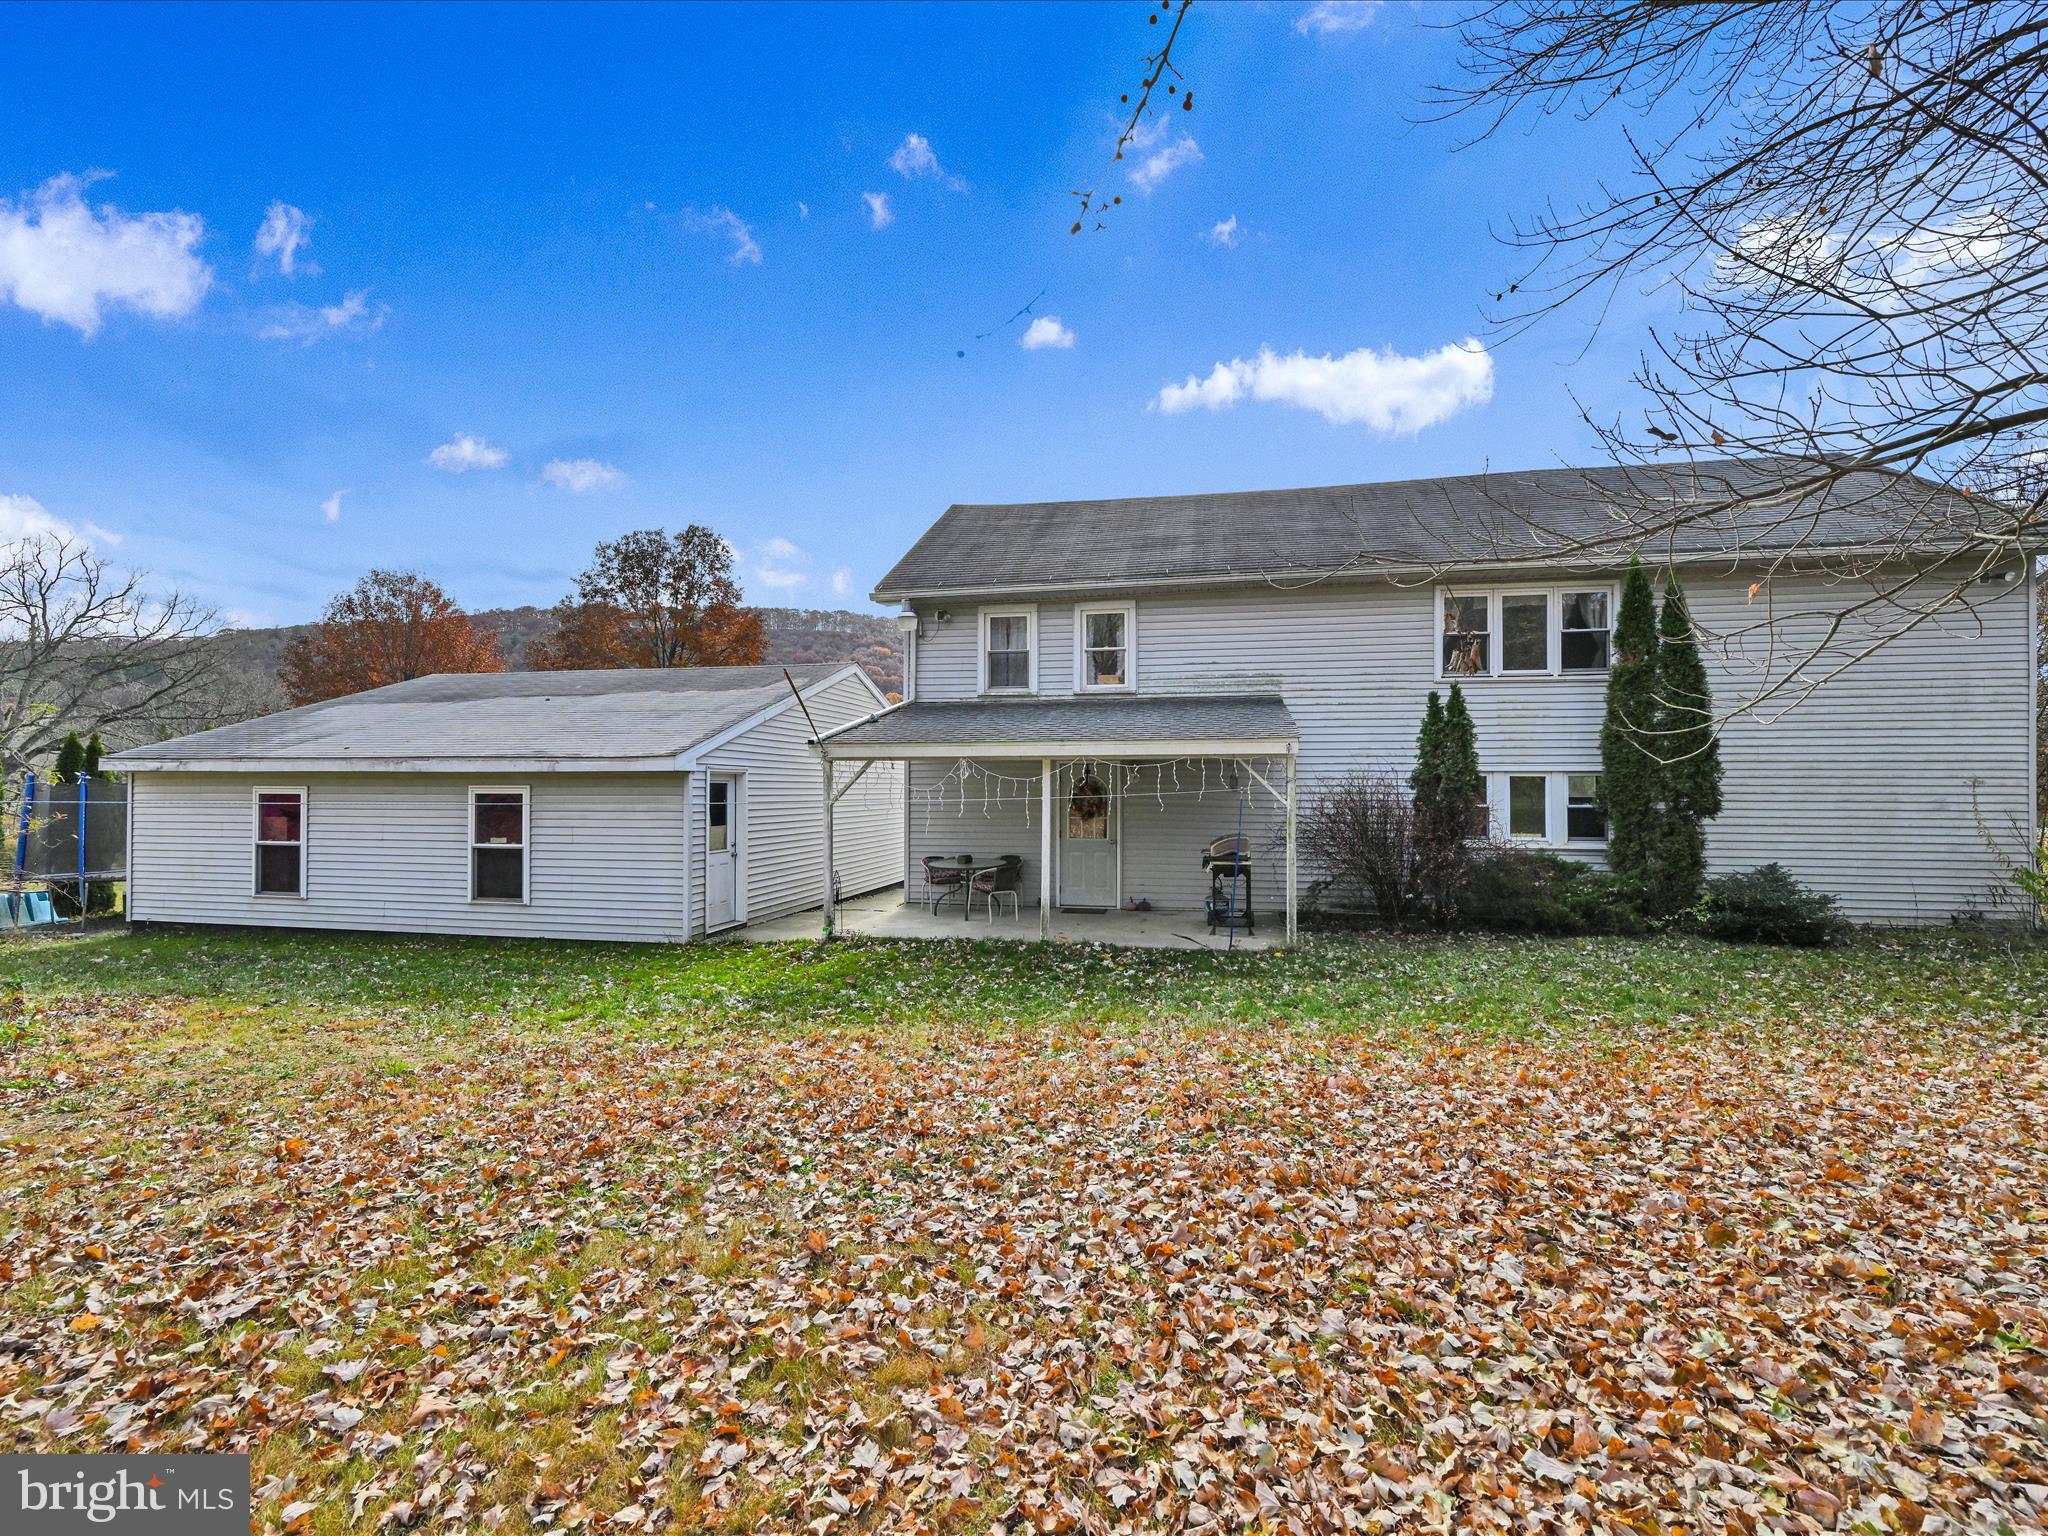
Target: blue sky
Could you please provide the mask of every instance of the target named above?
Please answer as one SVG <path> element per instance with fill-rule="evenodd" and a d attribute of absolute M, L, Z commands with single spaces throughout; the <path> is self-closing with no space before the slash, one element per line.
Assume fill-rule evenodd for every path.
<path fill-rule="evenodd" d="M 1487 335 L 1481 305 L 1515 267 L 1490 230 L 1611 168 L 1613 136 L 1562 122 L 1457 152 L 1457 128 L 1414 124 L 1426 84 L 1451 72 L 1455 43 L 1414 6 L 1198 5 L 1175 53 L 1196 96 L 1110 174 L 1115 108 L 1151 38 L 1143 6 L 9 8 L 0 25 L 0 535 L 58 522 L 247 623 L 304 621 L 372 564 L 420 568 L 471 607 L 555 600 L 604 536 L 703 521 L 735 544 L 750 601 L 862 608 L 872 583 L 947 504 L 1319 484 L 1584 460 L 1594 451 L 1570 396 L 1620 411 L 1640 328 L 1612 323 L 1593 348 L 1566 322 L 1510 342 Z M 1110 229 L 1069 238 L 1070 189 L 1097 181 L 1124 196 Z"/>

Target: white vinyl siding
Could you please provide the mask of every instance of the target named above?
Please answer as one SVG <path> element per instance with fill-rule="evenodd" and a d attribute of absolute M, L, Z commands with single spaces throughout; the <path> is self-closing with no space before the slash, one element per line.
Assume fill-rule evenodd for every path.
<path fill-rule="evenodd" d="M 191 774 L 146 772 L 133 775 L 130 916 L 141 921 L 243 924 L 428 933 L 670 941 L 683 938 L 683 775 L 560 776 L 533 781 L 529 806 L 528 903 L 470 900 L 470 780 L 450 774 L 342 774 L 306 776 L 308 826 L 306 896 L 289 902 L 251 894 L 248 817 L 256 776 L 212 772 Z"/>
<path fill-rule="evenodd" d="M 701 771 L 646 774 L 541 774 L 510 784 L 483 776 L 375 772 L 305 775 L 306 896 L 288 901 L 252 893 L 252 811 L 256 786 L 273 787 L 270 774 L 141 772 L 131 776 L 129 914 L 138 921 L 664 942 L 703 934 L 704 785 L 712 771 L 744 774 L 742 864 L 747 915 L 754 920 L 817 905 L 822 898 L 821 784 L 808 726 L 794 702 L 706 753 Z M 842 893 L 852 895 L 900 880 L 903 850 L 901 768 L 883 763 L 840 801 L 836 821 Z M 473 795 L 507 788 L 526 790 L 524 900 L 472 899 Z M 864 679 L 851 673 L 806 696 L 820 729 L 830 729 L 883 707 Z"/>
<path fill-rule="evenodd" d="M 738 797 L 741 895 L 745 921 L 752 922 L 820 906 L 823 897 L 820 759 L 806 743 L 810 733 L 804 714 L 792 706 L 704 756 L 694 789 L 692 931 L 703 932 L 708 780 L 711 773 L 744 775 L 744 790 Z M 834 858 L 843 899 L 902 880 L 902 767 L 880 762 L 837 802 L 834 819 Z M 806 702 L 820 730 L 825 732 L 883 707 L 861 678 L 849 676 L 807 696 Z M 853 769 L 843 764 L 838 770 L 842 784 Z"/>
<path fill-rule="evenodd" d="M 1710 870 L 1728 873 L 1776 860 L 1803 880 L 1839 896 L 1848 915 L 1864 921 L 1929 922 L 1990 907 L 2033 824 L 2031 655 L 2027 582 L 1976 588 L 1975 606 L 1888 645 L 1776 719 L 1742 717 L 1723 736 L 1726 812 L 1707 829 Z M 1280 692 L 1300 729 L 1304 805 L 1316 780 L 1366 766 L 1408 771 L 1427 693 L 1449 687 L 1439 676 L 1437 588 L 1355 580 L 1288 592 L 1256 587 L 1148 593 L 1137 603 L 1144 647 L 1140 693 Z M 1605 672 L 1477 679 L 1463 689 L 1476 725 L 1482 768 L 1565 775 L 1598 773 Z M 1173 813 L 1148 831 L 1136 801 L 1122 828 L 1125 895 L 1181 891 L 1203 840 L 1229 830 L 1211 812 Z M 1746 573 L 1688 576 L 1688 599 L 1703 631 L 1728 631 L 1760 617 L 1763 606 L 1844 608 L 1869 589 L 1817 576 L 1781 576 L 1752 604 Z M 960 603 L 943 626 L 930 621 L 920 646 L 921 700 L 974 697 L 975 607 Z M 994 837 L 1012 845 L 1024 830 L 987 825 L 971 796 L 964 818 L 933 815 L 934 837 L 978 853 Z M 1760 641 L 1750 654 L 1727 659 L 1706 647 L 1711 682 L 1723 705 L 1756 688 L 1765 661 Z M 1052 620 L 1072 605 L 1042 603 L 1041 643 L 1072 649 L 1071 631 L 1052 639 Z M 912 853 L 933 849 L 913 806 Z M 1558 579 L 1550 590 L 1578 591 L 1600 583 Z M 1036 869 L 1026 872 L 1026 903 L 1037 890 Z M 1599 847 L 1580 844 L 1566 850 L 1598 859 Z M 1036 822 L 1024 853 L 1036 864 Z M 936 778 L 945 759 L 918 771 Z"/>

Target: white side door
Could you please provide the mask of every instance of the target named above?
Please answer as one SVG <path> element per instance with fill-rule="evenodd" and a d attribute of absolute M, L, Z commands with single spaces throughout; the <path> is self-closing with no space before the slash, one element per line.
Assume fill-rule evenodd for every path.
<path fill-rule="evenodd" d="M 737 893 L 742 818 L 739 780 L 734 776 L 712 775 L 707 782 L 705 893 L 707 930 L 730 926 L 738 920 Z"/>
<path fill-rule="evenodd" d="M 1061 817 L 1058 902 L 1064 908 L 1112 908 L 1118 904 L 1117 810 L 1113 777 L 1085 771 L 1071 781 L 1064 804 L 1055 811 Z"/>

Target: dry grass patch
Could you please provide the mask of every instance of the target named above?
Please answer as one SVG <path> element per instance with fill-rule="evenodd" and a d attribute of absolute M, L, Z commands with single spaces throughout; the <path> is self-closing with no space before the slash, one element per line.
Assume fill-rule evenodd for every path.
<path fill-rule="evenodd" d="M 1790 1024 L 1549 1041 L 1235 1026 L 697 1037 L 690 1045 L 503 1024 L 452 1035 L 405 1021 L 131 1001 L 54 1005 L 12 1057 L 0 1103 L 0 1447 L 251 1449 L 262 1525 L 283 1529 L 596 1530 L 1721 1529 L 1916 1531 L 2038 1528 L 2048 1499 L 2048 1049 L 2027 1024 Z"/>

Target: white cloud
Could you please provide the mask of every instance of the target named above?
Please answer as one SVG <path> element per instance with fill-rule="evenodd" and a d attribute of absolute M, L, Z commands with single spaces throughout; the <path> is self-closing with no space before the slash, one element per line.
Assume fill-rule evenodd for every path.
<path fill-rule="evenodd" d="M 1129 180 L 1147 196 L 1172 173 L 1183 166 L 1199 162 L 1202 154 L 1196 140 L 1183 133 L 1179 138 L 1154 150 L 1129 171 Z"/>
<path fill-rule="evenodd" d="M 552 485 L 576 494 L 587 494 L 595 491 L 615 489 L 623 485 L 627 477 L 615 466 L 590 458 L 567 460 L 557 458 L 550 461 L 541 471 L 542 479 Z"/>
<path fill-rule="evenodd" d="M 771 536 L 758 545 L 752 578 L 761 585 L 779 591 L 786 591 L 805 585 L 810 579 L 806 569 L 807 559 L 802 549 L 792 541 L 783 536 Z"/>
<path fill-rule="evenodd" d="M 321 340 L 344 334 L 367 335 L 381 328 L 389 314 L 388 305 L 369 305 L 367 289 L 349 290 L 339 304 L 315 306 L 294 303 L 274 308 L 257 334 L 263 339 L 296 341 L 303 345 L 311 345 Z"/>
<path fill-rule="evenodd" d="M 877 230 L 888 227 L 894 220 L 894 215 L 890 207 L 888 194 L 877 192 L 864 192 L 862 198 L 867 207 L 872 227 Z"/>
<path fill-rule="evenodd" d="M 1026 350 L 1055 349 L 1071 349 L 1076 343 L 1076 334 L 1056 316 L 1041 316 L 1035 318 L 1020 337 L 1019 346 Z"/>
<path fill-rule="evenodd" d="M 288 276 L 295 275 L 298 268 L 297 252 L 309 242 L 312 219 L 298 207 L 274 200 L 267 210 L 254 242 L 254 248 L 258 255 L 274 258 L 280 272 Z M 305 266 L 309 274 L 318 274 L 317 266 L 309 262 Z"/>
<path fill-rule="evenodd" d="M 965 192 L 969 187 L 963 178 L 946 172 L 940 163 L 930 142 L 920 134 L 913 132 L 908 134 L 888 158 L 888 165 L 905 179 L 933 178 L 952 191 Z"/>
<path fill-rule="evenodd" d="M 731 265 L 762 264 L 763 250 L 755 239 L 750 225 L 726 207 L 715 206 L 704 212 L 693 209 L 685 209 L 684 218 L 688 227 L 697 232 L 725 234 L 731 241 L 733 247 L 727 259 Z"/>
<path fill-rule="evenodd" d="M 76 538 L 77 530 L 48 512 L 34 497 L 17 494 L 0 494 L 0 544 L 9 544 L 41 537 Z"/>
<path fill-rule="evenodd" d="M 114 546 L 123 542 L 124 536 L 87 520 L 75 526 L 51 514 L 33 497 L 23 494 L 0 494 L 0 546 L 33 539 L 54 538 L 94 545 Z"/>
<path fill-rule="evenodd" d="M 850 569 L 842 567 L 834 570 L 830 578 L 830 586 L 834 595 L 844 597 L 851 593 L 853 585 L 853 577 Z"/>
<path fill-rule="evenodd" d="M 1234 248 L 1241 239 L 1237 215 L 1233 214 L 1226 220 L 1221 220 L 1214 223 L 1205 238 L 1212 244 L 1225 248 Z"/>
<path fill-rule="evenodd" d="M 337 522 L 340 517 L 343 497 L 350 493 L 346 487 L 335 491 L 321 503 L 324 520 L 329 523 Z"/>
<path fill-rule="evenodd" d="M 1311 356 L 1299 351 L 1283 357 L 1263 347 L 1255 359 L 1218 362 L 1205 379 L 1190 375 L 1182 384 L 1164 386 L 1152 404 L 1163 413 L 1176 414 L 1200 407 L 1218 411 L 1248 398 L 1313 410 L 1336 424 L 1360 423 L 1385 434 L 1413 433 L 1492 398 L 1493 370 L 1491 356 L 1477 340 L 1469 338 L 1420 356 L 1399 355 L 1390 349 L 1361 348 L 1340 357 Z"/>
<path fill-rule="evenodd" d="M 1301 35 L 1327 36 L 1361 31 L 1373 26 L 1382 0 L 1318 0 L 1298 15 L 1294 23 L 1294 30 Z"/>
<path fill-rule="evenodd" d="M 128 215 L 109 203 L 94 210 L 80 196 L 88 180 L 60 174 L 18 199 L 0 198 L 0 295 L 49 322 L 61 322 L 90 337 L 99 329 L 105 308 L 125 308 L 160 319 L 182 318 L 195 310 L 212 281 L 212 271 L 196 254 L 205 232 L 200 216 L 174 211 Z"/>
<path fill-rule="evenodd" d="M 462 433 L 432 450 L 425 461 L 433 467 L 452 473 L 463 473 L 473 469 L 498 469 L 507 462 L 508 454 L 505 450 L 492 446 L 481 436 Z"/>
<path fill-rule="evenodd" d="M 799 201 L 797 205 L 800 220 L 808 220 L 810 213 L 807 203 Z"/>

